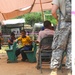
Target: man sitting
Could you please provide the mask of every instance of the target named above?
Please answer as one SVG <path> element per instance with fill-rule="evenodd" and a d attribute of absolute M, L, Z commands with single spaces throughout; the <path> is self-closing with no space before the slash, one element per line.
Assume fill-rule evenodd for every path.
<path fill-rule="evenodd" d="M 27 58 L 26 53 L 25 55 L 24 51 L 32 50 L 32 42 L 31 38 L 27 35 L 26 36 L 26 31 L 24 30 L 21 31 L 21 36 L 17 39 L 15 40 L 17 41 L 21 41 L 22 45 L 22 47 L 16 50 L 16 56 L 17 58 L 20 53 L 22 56 L 22 61 L 25 61 Z"/>
<path fill-rule="evenodd" d="M 15 34 L 12 32 L 11 31 L 10 38 L 8 40 L 9 49 L 12 44 L 13 46 L 13 43 L 16 38 L 15 39 Z"/>
<path fill-rule="evenodd" d="M 54 30 L 52 30 L 51 22 L 47 20 L 45 21 L 44 22 L 44 30 L 39 32 L 38 39 L 37 38 L 37 43 L 41 43 L 39 42 L 45 37 L 50 35 L 54 35 Z M 39 68 L 39 50 L 38 48 L 36 54 L 37 64 L 37 68 Z"/>

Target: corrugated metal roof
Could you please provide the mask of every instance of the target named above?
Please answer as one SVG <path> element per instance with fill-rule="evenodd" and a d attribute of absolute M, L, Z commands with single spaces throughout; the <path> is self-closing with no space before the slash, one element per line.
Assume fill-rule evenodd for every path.
<path fill-rule="evenodd" d="M 11 20 L 6 20 L 1 23 L 4 25 L 15 24 L 21 23 L 25 23 L 25 20 L 23 19 L 9 19 Z"/>

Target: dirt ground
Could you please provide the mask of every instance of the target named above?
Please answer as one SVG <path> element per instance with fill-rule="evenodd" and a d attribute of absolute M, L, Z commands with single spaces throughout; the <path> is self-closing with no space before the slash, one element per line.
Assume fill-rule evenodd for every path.
<path fill-rule="evenodd" d="M 49 75 L 50 71 L 51 73 L 50 66 L 48 65 L 43 66 L 43 70 L 42 68 L 43 73 L 41 74 L 40 70 L 37 70 L 36 67 L 36 63 L 29 63 L 28 61 L 26 62 L 22 62 L 21 60 L 21 56 L 19 56 L 18 61 L 18 63 L 7 63 L 7 58 L 8 58 L 6 53 L 3 48 L 1 51 L 0 49 L 0 75 Z M 58 75 L 66 75 L 66 71 L 67 70 L 63 69 L 63 73 L 60 72 L 62 71 L 58 71 Z"/>
<path fill-rule="evenodd" d="M 7 63 L 7 54 L 5 53 L 1 53 L 0 56 L 0 75 L 45 75 L 49 75 L 50 71 L 51 71 L 49 67 L 50 66 L 45 65 L 47 66 L 43 66 L 43 71 L 42 69 L 43 73 L 41 74 L 39 69 L 38 71 L 35 67 L 36 67 L 36 63 L 34 63 L 24 62 L 20 61 L 20 56 L 18 62 L 19 63 Z M 67 70 L 63 69 L 63 73 L 60 72 L 62 71 L 58 71 L 59 75 L 66 75 L 66 71 Z"/>

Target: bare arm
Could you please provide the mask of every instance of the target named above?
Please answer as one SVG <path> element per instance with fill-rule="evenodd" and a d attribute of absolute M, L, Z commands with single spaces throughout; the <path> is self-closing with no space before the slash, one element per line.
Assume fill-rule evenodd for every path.
<path fill-rule="evenodd" d="M 58 8 L 60 8 L 56 5 L 54 4 L 53 3 L 51 12 L 53 17 L 58 20 L 57 11 Z"/>
<path fill-rule="evenodd" d="M 8 38 L 8 43 L 13 44 L 13 42 L 11 42 Z"/>

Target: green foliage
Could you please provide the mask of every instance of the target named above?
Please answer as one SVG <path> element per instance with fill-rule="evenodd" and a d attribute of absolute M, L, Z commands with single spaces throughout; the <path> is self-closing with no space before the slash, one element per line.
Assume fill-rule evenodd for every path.
<path fill-rule="evenodd" d="M 24 15 L 26 23 L 32 25 L 37 22 L 42 22 L 42 20 L 41 13 L 29 13 L 25 15 Z"/>
<path fill-rule="evenodd" d="M 56 25 L 57 24 L 57 20 L 51 15 L 51 11 L 47 10 L 49 11 L 44 11 L 45 16 L 45 20 L 49 20 L 52 24 Z"/>
<path fill-rule="evenodd" d="M 28 24 L 32 25 L 33 27 L 34 23 L 40 22 L 44 22 L 43 21 L 42 13 L 40 12 L 33 12 L 35 13 L 30 13 L 17 17 L 18 18 L 24 18 L 25 19 L 25 23 Z M 57 22 L 55 18 L 54 20 L 54 18 L 51 14 L 50 16 L 51 12 L 52 11 L 44 11 L 44 16 L 46 14 L 50 14 L 45 16 L 45 20 L 47 20 L 51 21 L 52 24 L 56 25 Z"/>
<path fill-rule="evenodd" d="M 57 20 L 51 15 L 46 15 L 45 18 L 45 20 L 49 20 L 52 24 L 56 25 L 57 24 Z"/>

